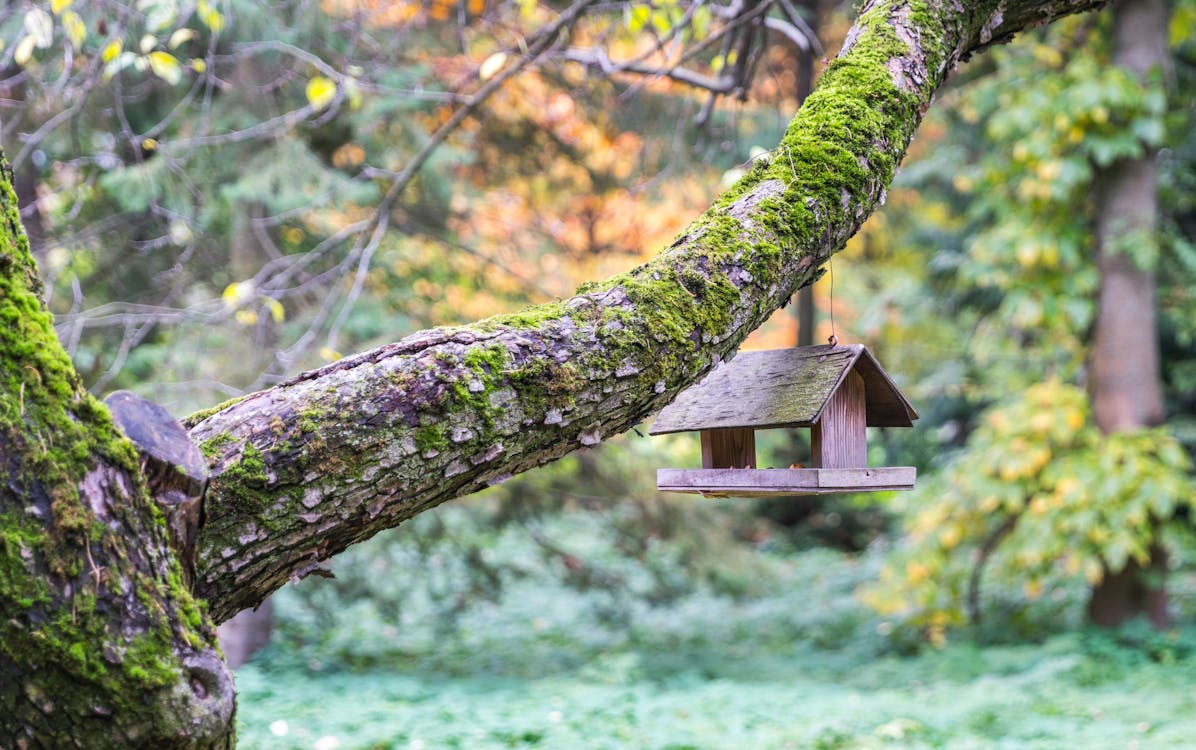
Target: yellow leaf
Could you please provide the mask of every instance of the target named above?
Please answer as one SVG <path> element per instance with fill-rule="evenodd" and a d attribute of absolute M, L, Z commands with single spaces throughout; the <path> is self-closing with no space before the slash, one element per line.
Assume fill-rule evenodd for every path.
<path fill-rule="evenodd" d="M 958 545 L 962 537 L 962 533 L 959 527 L 955 525 L 951 525 L 940 531 L 939 538 L 940 545 L 946 549 L 952 549 Z"/>
<path fill-rule="evenodd" d="M 217 10 L 213 9 L 204 15 L 203 19 L 205 23 L 209 28 L 213 34 L 218 34 L 224 28 L 225 22 L 224 16 Z"/>
<path fill-rule="evenodd" d="M 64 9 L 69 7 L 73 4 L 73 0 L 51 0 L 51 10 L 56 16 Z"/>
<path fill-rule="evenodd" d="M 31 36 L 25 36 L 18 44 L 14 50 L 13 58 L 15 63 L 24 67 L 31 58 L 36 42 L 35 38 Z"/>
<path fill-rule="evenodd" d="M 930 575 L 930 570 L 928 566 L 918 561 L 909 561 L 906 566 L 906 578 L 912 584 L 917 584 L 928 579 Z"/>
<path fill-rule="evenodd" d="M 355 79 L 348 79 L 346 82 L 346 94 L 351 110 L 359 110 L 363 102 L 363 97 L 359 85 Z"/>
<path fill-rule="evenodd" d="M 250 310 L 238 310 L 235 314 L 235 320 L 243 325 L 248 326 L 254 325 L 258 319 L 257 313 Z"/>
<path fill-rule="evenodd" d="M 206 71 L 206 62 L 202 59 L 195 58 L 189 61 L 189 67 L 195 72 L 201 74 Z"/>
<path fill-rule="evenodd" d="M 282 323 L 285 319 L 285 311 L 283 305 L 274 298 L 266 297 L 264 303 L 276 323 Z"/>
<path fill-rule="evenodd" d="M 121 52 L 123 47 L 121 39 L 115 39 L 107 44 L 104 48 L 101 54 L 101 58 L 104 63 L 110 62 L 118 56 Z"/>
<path fill-rule="evenodd" d="M 306 86 L 305 93 L 308 101 L 314 109 L 321 109 L 327 106 L 334 98 L 337 90 L 336 84 L 331 79 L 321 76 L 316 76 L 309 80 Z"/>
<path fill-rule="evenodd" d="M 177 59 L 168 52 L 160 51 L 154 51 L 147 56 L 151 70 L 157 76 L 173 86 L 181 80 L 182 73 L 181 66 Z"/>
<path fill-rule="evenodd" d="M 226 287 L 222 294 L 222 299 L 228 309 L 232 309 L 238 307 L 250 298 L 251 298 L 254 292 L 254 285 L 252 281 L 245 281 L 243 282 L 233 282 Z"/>
<path fill-rule="evenodd" d="M 480 81 L 485 81 L 495 76 L 503 67 L 507 59 L 506 52 L 496 52 L 485 59 L 479 68 L 478 74 Z"/>
<path fill-rule="evenodd" d="M 63 24 L 68 38 L 73 46 L 77 49 L 81 47 L 86 37 L 86 26 L 79 14 L 73 11 L 67 11 L 62 17 Z"/>
<path fill-rule="evenodd" d="M 320 350 L 319 354 L 325 361 L 330 362 L 338 360 L 344 356 L 330 347 L 324 345 Z"/>
<path fill-rule="evenodd" d="M 175 49 L 182 44 L 186 42 L 194 39 L 198 36 L 197 32 L 189 28 L 181 28 L 172 33 L 167 44 L 170 49 Z"/>
<path fill-rule="evenodd" d="M 139 49 L 144 54 L 149 53 L 157 44 L 158 38 L 151 34 L 144 34 L 139 41 Z"/>
<path fill-rule="evenodd" d="M 142 142 L 142 147 L 144 151 L 150 152 L 155 151 L 158 147 L 158 141 L 153 138 L 145 138 Z"/>

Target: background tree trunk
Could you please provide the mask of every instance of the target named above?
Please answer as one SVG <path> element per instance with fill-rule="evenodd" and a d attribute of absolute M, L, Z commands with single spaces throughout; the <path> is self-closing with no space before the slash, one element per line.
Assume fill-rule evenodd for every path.
<path fill-rule="evenodd" d="M 234 669 L 245 663 L 259 650 L 269 643 L 273 627 L 273 607 L 271 599 L 266 599 L 256 608 L 243 610 L 219 626 L 217 630 L 221 649 L 229 666 Z"/>
<path fill-rule="evenodd" d="M 1105 433 L 1157 425 L 1163 418 L 1153 264 L 1158 215 L 1156 154 L 1153 148 L 1146 148 L 1139 158 L 1119 160 L 1098 173 L 1094 208 L 1098 266 L 1101 280 L 1090 360 L 1092 406 L 1097 425 Z M 1093 590 L 1087 611 L 1096 624 L 1112 626 L 1144 613 L 1161 629 L 1168 623 L 1165 588 L 1166 559 L 1161 548 L 1154 547 L 1150 564 L 1143 566 L 1131 559 L 1123 571 L 1106 571 L 1104 578 Z M 1122 0 L 1113 5 L 1113 62 L 1129 70 L 1146 86 L 1149 76 L 1159 74 L 1167 63 L 1169 6 L 1166 0 Z"/>

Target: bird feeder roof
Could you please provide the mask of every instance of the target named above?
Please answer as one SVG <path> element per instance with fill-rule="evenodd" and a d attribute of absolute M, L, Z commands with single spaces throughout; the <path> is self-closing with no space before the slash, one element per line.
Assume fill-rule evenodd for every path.
<path fill-rule="evenodd" d="M 878 427 L 910 427 L 918 415 L 873 356 L 863 345 L 815 346 L 765 351 L 740 352 L 734 359 L 720 364 L 700 383 L 684 391 L 658 415 L 649 434 L 662 434 L 685 431 L 732 428 L 811 427 L 819 421 L 826 403 L 852 370 L 862 376 L 865 386 L 866 425 Z"/>

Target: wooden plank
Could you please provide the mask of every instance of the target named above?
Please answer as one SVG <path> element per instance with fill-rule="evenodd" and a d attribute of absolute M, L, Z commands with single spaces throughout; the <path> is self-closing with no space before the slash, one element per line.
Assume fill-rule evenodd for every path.
<path fill-rule="evenodd" d="M 816 468 L 858 468 L 867 466 L 866 435 L 866 412 L 864 379 L 852 370 L 846 376 L 840 386 L 830 398 L 823 410 L 819 420 L 812 428 L 812 444 L 811 463 Z"/>
<path fill-rule="evenodd" d="M 703 468 L 756 468 L 756 459 L 753 429 L 719 429 L 717 430 L 705 430 L 701 432 L 702 462 Z"/>
<path fill-rule="evenodd" d="M 855 347 L 821 347 L 743 352 L 713 370 L 702 382 L 684 391 L 658 415 L 651 429 L 652 435 L 691 430 L 742 427 L 765 428 L 788 426 L 811 426 L 842 376 L 859 354 Z"/>
<path fill-rule="evenodd" d="M 827 401 L 849 369 L 857 369 L 864 379 L 868 405 L 867 425 L 872 426 L 911 426 L 917 414 L 868 351 L 861 344 L 835 347 L 819 346 L 763 351 L 740 352 L 735 358 L 716 367 L 702 382 L 685 390 L 657 416 L 650 433 L 659 434 L 692 430 L 746 427 L 759 429 L 778 427 L 811 427 L 817 420 Z"/>
<path fill-rule="evenodd" d="M 755 497 L 788 496 L 886 490 L 908 490 L 914 488 L 917 470 L 913 467 L 874 467 L 847 469 L 658 469 L 658 488 L 663 491 L 691 493 L 714 497 Z"/>

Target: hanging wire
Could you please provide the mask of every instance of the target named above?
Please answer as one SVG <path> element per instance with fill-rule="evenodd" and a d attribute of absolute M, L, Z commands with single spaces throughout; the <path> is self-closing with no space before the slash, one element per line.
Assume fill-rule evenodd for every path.
<path fill-rule="evenodd" d="M 834 311 L 834 282 L 833 255 L 828 258 L 829 277 L 830 281 L 829 308 L 829 315 L 831 327 L 831 334 L 828 338 L 828 345 L 835 348 L 838 344 L 838 338 L 836 334 Z"/>
<path fill-rule="evenodd" d="M 828 338 L 828 343 L 831 348 L 838 346 L 838 338 L 836 332 L 834 312 L 834 284 L 833 253 L 828 259 L 828 263 L 830 282 L 829 307 L 829 316 L 831 327 L 831 334 Z M 785 144 L 786 150 L 794 180 L 797 180 L 796 168 L 794 163 L 790 146 Z"/>

